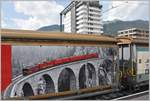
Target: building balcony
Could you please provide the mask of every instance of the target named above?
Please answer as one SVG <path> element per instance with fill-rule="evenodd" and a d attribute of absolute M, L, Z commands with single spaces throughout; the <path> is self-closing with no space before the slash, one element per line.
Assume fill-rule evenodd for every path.
<path fill-rule="evenodd" d="M 87 15 L 88 14 L 88 10 L 84 9 L 81 10 L 76 13 L 77 16 L 81 15 L 85 15 L 83 14 Z M 89 17 L 90 15 L 95 16 L 101 16 L 100 12 L 94 11 L 89 11 Z"/>
<path fill-rule="evenodd" d="M 87 19 L 88 17 L 88 15 L 84 14 L 80 15 L 75 18 L 78 20 L 83 19 Z M 89 18 L 97 20 L 100 20 L 98 21 L 102 20 L 100 16 L 98 16 L 100 17 L 96 16 L 92 15 L 94 16 L 89 15 Z"/>
<path fill-rule="evenodd" d="M 101 33 L 103 31 L 100 29 L 94 29 L 90 30 L 92 29 L 83 28 L 82 29 L 78 29 L 77 33 L 87 32 L 88 34 L 88 32 L 93 33 Z"/>
<path fill-rule="evenodd" d="M 103 27 L 102 26 L 94 25 L 88 25 L 89 28 L 91 28 L 95 29 L 93 28 L 98 29 L 102 29 Z"/>
<path fill-rule="evenodd" d="M 95 16 L 89 16 L 89 18 L 98 20 L 102 20 L 100 16 L 99 17 Z"/>
<path fill-rule="evenodd" d="M 89 11 L 89 15 L 90 14 L 101 16 L 100 12 Z"/>
<path fill-rule="evenodd" d="M 102 24 L 102 22 L 100 21 L 88 20 L 88 23 L 97 24 L 103 25 Z"/>
<path fill-rule="evenodd" d="M 96 33 L 101 33 L 101 30 L 89 30 L 89 32 Z"/>
<path fill-rule="evenodd" d="M 97 26 L 102 26 L 102 22 L 100 21 L 91 20 L 83 19 L 82 19 L 78 21 L 77 20 L 76 24 L 87 24 L 91 25 L 89 24 Z"/>
<path fill-rule="evenodd" d="M 76 9 L 77 12 L 81 10 L 87 10 L 87 7 L 83 5 L 79 7 Z"/>
<path fill-rule="evenodd" d="M 84 19 L 88 17 L 87 15 L 81 15 L 76 17 L 77 20 Z"/>
<path fill-rule="evenodd" d="M 77 29 L 84 28 L 88 26 L 87 24 L 81 24 L 77 26 Z"/>
<path fill-rule="evenodd" d="M 92 10 L 100 12 L 102 11 L 98 8 L 96 7 L 89 7 L 90 10 Z"/>
<path fill-rule="evenodd" d="M 85 28 L 81 28 L 83 29 L 78 29 L 77 32 L 78 33 L 84 32 L 88 30 Z"/>
<path fill-rule="evenodd" d="M 82 10 L 76 13 L 77 16 L 84 14 L 88 14 L 87 10 Z"/>
<path fill-rule="evenodd" d="M 77 26 L 78 29 L 83 28 L 89 28 L 98 29 L 102 29 L 103 27 L 99 25 L 91 25 L 85 24 L 81 24 Z"/>
<path fill-rule="evenodd" d="M 88 20 L 84 19 L 82 19 L 78 21 L 77 20 L 76 24 L 87 23 Z"/>

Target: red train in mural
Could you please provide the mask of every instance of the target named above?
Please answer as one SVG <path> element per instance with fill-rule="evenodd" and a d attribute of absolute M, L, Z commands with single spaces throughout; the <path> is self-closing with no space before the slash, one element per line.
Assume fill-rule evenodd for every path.
<path fill-rule="evenodd" d="M 83 60 L 94 58 L 98 58 L 98 56 L 99 58 L 98 53 L 92 53 L 90 54 L 77 56 L 73 56 L 69 57 L 61 58 L 50 61 L 44 61 L 43 63 L 36 65 L 35 66 L 28 69 L 23 69 L 23 71 L 22 71 L 24 76 L 37 72 L 44 69 L 53 67 L 59 65 L 72 62 Z"/>

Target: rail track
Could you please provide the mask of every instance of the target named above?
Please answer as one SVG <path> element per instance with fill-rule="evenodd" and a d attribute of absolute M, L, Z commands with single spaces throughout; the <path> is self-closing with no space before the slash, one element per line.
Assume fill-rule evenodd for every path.
<path fill-rule="evenodd" d="M 148 85 L 146 85 L 135 91 L 129 90 L 121 90 L 111 89 L 107 89 L 102 91 L 101 89 L 101 91 L 96 88 L 97 89 L 85 89 L 80 91 L 82 92 L 76 92 L 70 91 L 62 92 L 51 94 L 46 94 L 35 96 L 25 97 L 21 97 L 11 98 L 9 99 L 18 100 L 24 99 L 29 100 L 39 100 L 48 99 L 67 100 L 79 100 L 77 99 L 84 100 L 122 100 L 133 99 L 135 97 L 141 96 L 145 94 L 148 94 L 149 92 Z"/>
<path fill-rule="evenodd" d="M 36 100 L 43 99 L 67 99 L 71 100 L 73 99 L 88 100 L 86 99 L 91 100 L 111 100 L 115 99 L 113 100 L 122 99 L 130 99 L 137 95 L 137 97 L 139 93 L 139 95 L 146 94 L 141 92 L 148 92 L 149 86 L 150 85 L 141 86 L 139 89 L 135 90 L 128 90 L 130 89 L 124 90 L 126 89 L 122 90 L 116 89 L 115 88 L 111 88 L 111 86 L 107 86 L 91 88 L 82 89 L 79 91 L 72 91 L 60 92 L 52 94 L 53 93 L 49 94 L 46 94 L 34 96 L 26 97 L 20 97 L 8 98 L 9 94 L 10 96 L 10 90 L 14 87 L 12 87 L 18 80 L 22 79 L 23 76 L 21 75 L 16 78 L 15 78 L 13 83 L 8 87 L 6 91 L 7 91 L 7 93 L 5 92 L 4 100 L 5 98 L 8 99 L 15 99 L 13 100 L 22 99 L 27 99 L 32 100 L 32 99 Z M 9 87 L 9 91 L 8 89 Z M 134 96 L 131 96 L 132 95 Z"/>
<path fill-rule="evenodd" d="M 127 100 L 134 99 L 138 97 L 141 97 L 147 94 L 148 96 L 149 94 L 149 90 L 147 90 L 145 91 L 133 94 L 126 96 L 125 96 L 118 98 L 112 100 Z M 143 100 L 144 100 L 144 99 L 143 98 Z"/>
<path fill-rule="evenodd" d="M 133 99 L 137 97 L 143 96 L 144 94 L 148 94 L 149 92 L 149 85 L 145 85 L 147 86 L 141 86 L 138 90 L 134 91 L 130 90 L 120 90 L 112 89 L 108 86 L 109 87 L 105 86 L 107 87 L 97 88 L 83 89 L 79 92 L 72 91 L 62 92 L 61 92 L 57 94 L 45 94 L 38 96 L 34 96 L 27 98 L 29 97 L 23 97 L 9 98 L 12 99 L 16 100 L 19 99 L 25 99 L 30 100 L 35 99 L 33 100 L 42 99 L 58 99 L 63 100 L 67 99 L 71 100 L 73 99 L 88 100 L 86 99 L 91 100 L 124 100 Z M 23 76 L 22 75 L 18 76 L 18 77 L 14 79 L 14 81 L 7 89 L 9 88 L 12 89 L 12 85 L 14 85 L 18 80 L 22 79 Z M 9 94 L 10 96 L 10 89 L 8 92 L 3 95 L 5 95 L 4 100 L 5 98 L 9 99 L 8 96 Z M 51 96 L 52 95 L 54 96 Z"/>
<path fill-rule="evenodd" d="M 141 96 L 149 92 L 149 85 L 145 85 L 147 86 L 143 86 L 139 89 L 134 91 L 128 90 L 120 90 L 112 92 L 109 93 L 109 92 L 105 94 L 94 95 L 92 96 L 81 97 L 78 99 L 84 100 L 88 99 L 89 100 L 122 100 L 126 99 L 124 100 L 128 99 L 132 99 L 134 97 L 139 96 L 137 95 Z"/>

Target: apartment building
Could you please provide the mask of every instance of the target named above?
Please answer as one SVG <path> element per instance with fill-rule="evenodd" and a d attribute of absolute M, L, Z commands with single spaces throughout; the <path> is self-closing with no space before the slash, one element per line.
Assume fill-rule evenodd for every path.
<path fill-rule="evenodd" d="M 60 13 L 62 17 L 63 15 L 64 17 L 64 32 L 80 33 L 83 34 L 99 34 L 103 33 L 103 28 L 101 15 L 101 11 L 102 5 L 99 4 L 99 1 L 73 1 Z"/>
<path fill-rule="evenodd" d="M 129 37 L 141 39 L 148 39 L 149 37 L 149 31 L 144 29 L 136 28 L 131 28 L 127 29 L 118 31 L 118 36 L 120 37 L 124 36 Z"/>

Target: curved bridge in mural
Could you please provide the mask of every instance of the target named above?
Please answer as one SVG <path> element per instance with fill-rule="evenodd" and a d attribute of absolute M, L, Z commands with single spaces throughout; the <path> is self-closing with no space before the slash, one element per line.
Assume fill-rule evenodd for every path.
<path fill-rule="evenodd" d="M 74 90 L 80 90 L 78 89 L 93 87 L 101 85 L 109 85 L 113 84 L 113 80 L 112 64 L 111 60 L 107 59 L 92 58 L 94 59 L 80 60 L 82 61 L 73 62 L 61 65 L 56 66 L 52 68 L 48 68 L 44 70 L 40 71 L 24 77 L 22 76 L 18 77 L 18 79 L 12 82 L 12 84 L 6 89 L 5 93 L 5 97 L 24 96 L 30 96 L 55 92 L 60 92 Z"/>

